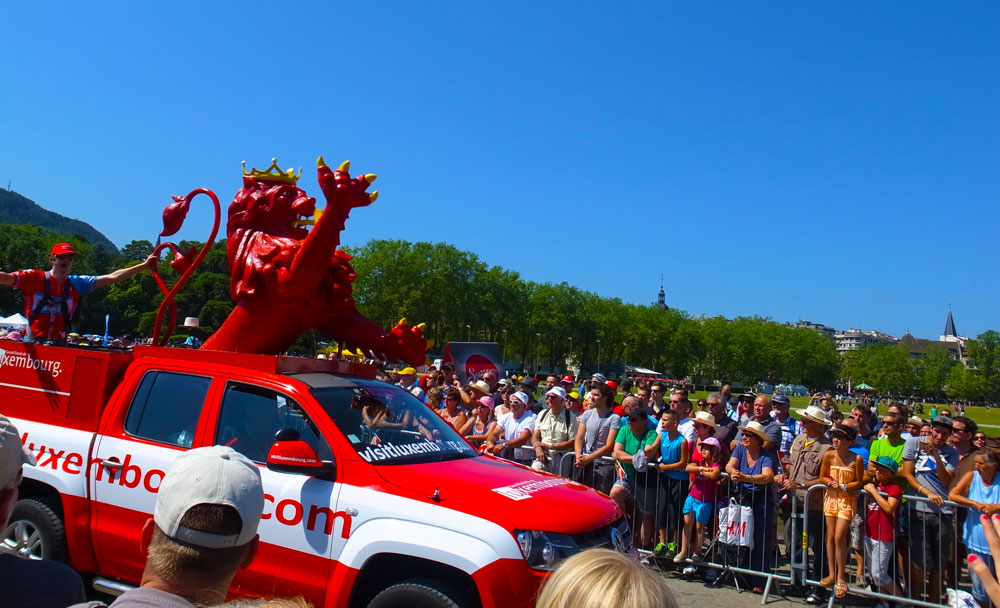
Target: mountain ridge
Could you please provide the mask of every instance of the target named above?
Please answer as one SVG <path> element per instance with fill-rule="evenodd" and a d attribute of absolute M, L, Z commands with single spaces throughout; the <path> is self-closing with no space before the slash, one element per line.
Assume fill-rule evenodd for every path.
<path fill-rule="evenodd" d="M 113 253 L 119 253 L 117 246 L 101 232 L 86 222 L 73 218 L 68 217 L 46 209 L 33 201 L 14 191 L 0 188 L 0 224 L 27 224 L 36 226 L 43 229 L 73 236 L 79 236 L 91 244 L 105 247 Z"/>

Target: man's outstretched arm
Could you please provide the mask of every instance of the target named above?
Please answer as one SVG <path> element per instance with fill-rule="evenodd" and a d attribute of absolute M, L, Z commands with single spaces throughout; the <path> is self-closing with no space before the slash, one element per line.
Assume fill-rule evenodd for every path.
<path fill-rule="evenodd" d="M 154 255 L 149 255 L 143 263 L 133 266 L 117 270 L 109 274 L 98 277 L 95 282 L 95 287 L 101 287 L 126 280 L 138 274 L 148 268 L 153 268 L 159 261 L 159 257 Z"/>
<path fill-rule="evenodd" d="M 0 271 L 0 285 L 7 285 L 9 286 L 14 284 L 15 278 L 13 274 Z"/>

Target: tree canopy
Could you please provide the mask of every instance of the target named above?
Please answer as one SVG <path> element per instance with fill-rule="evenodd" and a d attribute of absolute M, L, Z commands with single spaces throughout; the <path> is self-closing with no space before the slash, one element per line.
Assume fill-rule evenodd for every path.
<path fill-rule="evenodd" d="M 527 370 L 556 371 L 570 364 L 591 372 L 600 365 L 612 369 L 623 363 L 650 368 L 666 376 L 706 381 L 781 382 L 831 389 L 839 382 L 868 383 L 884 394 L 946 395 L 963 399 L 998 398 L 1000 381 L 1000 333 L 990 329 L 968 344 L 972 364 L 969 369 L 952 361 L 944 350 L 930 347 L 922 358 L 913 358 L 902 345 L 872 344 L 838 357 L 833 340 L 814 331 L 758 317 L 694 317 L 682 311 L 635 304 L 581 290 L 566 283 L 537 283 L 523 279 L 518 272 L 486 264 L 474 254 L 443 243 L 373 240 L 349 251 L 357 277 L 353 290 L 359 309 L 387 329 L 405 316 L 411 323 L 427 323 L 425 335 L 435 343 L 430 352 L 440 354 L 448 341 L 494 341 L 500 344 L 507 361 Z M 154 248 L 148 240 L 135 240 L 125 245 L 117 255 L 79 238 L 22 225 L 0 225 L 0 269 L 49 268 L 48 251 L 55 242 L 69 241 L 80 253 L 73 271 L 80 274 L 101 274 L 142 261 Z M 82 333 L 103 333 L 105 314 L 110 315 L 110 333 L 150 335 L 162 297 L 151 274 L 146 273 L 85 296 L 77 328 Z M 178 318 L 200 317 L 202 327 L 218 328 L 235 305 L 229 298 L 229 272 L 224 241 L 219 241 L 177 298 Z M 23 309 L 23 297 L 17 289 L 0 289 L 0 310 L 7 314 Z M 164 259 L 158 268 L 169 285 L 178 277 Z M 310 348 L 319 336 L 303 336 L 303 349 Z M 182 251 L 202 243 L 180 242 Z"/>

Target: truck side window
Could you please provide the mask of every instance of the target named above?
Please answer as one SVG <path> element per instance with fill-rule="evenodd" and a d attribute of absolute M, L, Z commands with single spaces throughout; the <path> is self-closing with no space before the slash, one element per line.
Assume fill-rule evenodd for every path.
<path fill-rule="evenodd" d="M 277 431 L 284 428 L 291 428 L 298 431 L 302 440 L 310 444 L 321 460 L 333 460 L 332 452 L 315 425 L 296 402 L 282 393 L 263 387 L 232 382 L 227 385 L 223 399 L 214 444 L 230 446 L 254 461 L 264 463 Z"/>
<path fill-rule="evenodd" d="M 184 447 L 191 447 L 202 408 L 211 383 L 212 378 L 167 372 L 149 372 L 143 377 L 130 405 L 125 422 L 125 431 L 137 437 Z"/>

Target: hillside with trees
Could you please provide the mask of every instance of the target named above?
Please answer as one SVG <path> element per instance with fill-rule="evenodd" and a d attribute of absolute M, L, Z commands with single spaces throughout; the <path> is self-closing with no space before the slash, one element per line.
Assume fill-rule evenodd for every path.
<path fill-rule="evenodd" d="M 31 226 L 57 233 L 76 236 L 78 240 L 106 247 L 112 254 L 118 254 L 118 249 L 112 241 L 88 223 L 61 215 L 45 209 L 31 200 L 13 191 L 0 188 L 0 224 L 18 224 Z"/>

